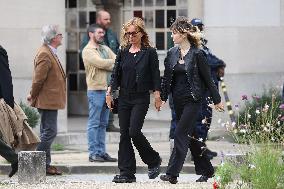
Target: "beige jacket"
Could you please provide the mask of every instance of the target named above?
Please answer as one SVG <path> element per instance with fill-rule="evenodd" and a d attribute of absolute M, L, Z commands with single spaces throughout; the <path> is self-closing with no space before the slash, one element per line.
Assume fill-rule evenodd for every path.
<path fill-rule="evenodd" d="M 51 49 L 46 45 L 42 45 L 38 51 L 34 61 L 34 69 L 33 76 L 32 85 L 30 93 L 32 98 L 31 106 L 42 109 L 55 110 L 60 109 L 64 109 L 66 104 L 66 76 L 64 70 L 61 65 L 58 58 L 54 55 Z"/>
<path fill-rule="evenodd" d="M 27 122 L 27 118 L 20 106 L 15 103 L 14 105 L 14 109 L 13 109 L 8 105 L 7 105 L 3 99 L 0 99 L 0 134 L 2 135 L 2 139 L 5 143 L 14 148 L 18 150 L 35 150 L 36 147 L 40 140 L 36 134 L 34 132 Z"/>
<path fill-rule="evenodd" d="M 116 56 L 108 46 L 102 45 L 105 50 L 107 51 L 109 59 L 103 59 L 100 54 L 96 47 L 89 42 L 83 50 L 82 52 L 82 56 L 85 68 L 86 74 L 86 81 L 88 90 L 106 90 L 107 88 L 107 74 L 113 69 Z"/>

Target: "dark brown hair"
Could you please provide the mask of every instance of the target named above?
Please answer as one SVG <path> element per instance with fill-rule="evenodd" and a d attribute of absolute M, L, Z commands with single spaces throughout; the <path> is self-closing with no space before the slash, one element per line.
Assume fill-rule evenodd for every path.
<path fill-rule="evenodd" d="M 193 26 L 190 22 L 190 21 L 187 17 L 181 16 L 179 17 L 177 17 L 174 23 L 171 25 L 170 30 L 174 32 L 177 32 L 182 34 L 186 33 L 187 34 L 187 38 L 192 46 L 199 48 L 201 47 L 201 34 L 198 28 L 199 27 Z"/>

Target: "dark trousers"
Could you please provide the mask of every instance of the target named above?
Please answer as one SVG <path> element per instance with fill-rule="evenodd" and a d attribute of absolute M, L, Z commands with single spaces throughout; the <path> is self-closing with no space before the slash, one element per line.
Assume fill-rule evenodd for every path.
<path fill-rule="evenodd" d="M 174 137 L 174 148 L 170 157 L 167 169 L 167 174 L 173 176 L 178 177 L 184 163 L 188 149 L 190 148 L 192 155 L 194 159 L 196 174 L 207 175 L 211 175 L 214 170 L 209 160 L 204 156 L 202 156 L 202 150 L 203 152 L 202 144 L 196 140 L 189 139 L 189 136 L 193 136 L 195 134 L 195 130 L 196 122 L 201 105 L 201 103 L 194 102 L 180 98 L 181 99 L 174 98 L 174 105 L 177 118 L 177 126 L 175 130 Z"/>
<path fill-rule="evenodd" d="M 130 176 L 134 176 L 136 172 L 136 163 L 134 150 L 131 141 L 132 140 L 133 144 L 137 149 L 142 160 L 150 168 L 154 167 L 158 165 L 160 161 L 160 157 L 158 153 L 153 149 L 148 141 L 141 131 L 147 111 L 148 111 L 150 99 L 149 93 L 144 93 L 140 94 L 136 93 L 129 94 L 125 92 L 120 92 L 118 107 L 118 112 L 120 131 L 120 139 L 118 155 L 118 167 L 120 170 L 120 175 Z"/>
<path fill-rule="evenodd" d="M 13 149 L 4 142 L 0 136 L 0 155 L 6 159 L 6 160 L 12 164 L 16 163 L 18 160 L 18 156 Z M 1 136 L 1 132 L 0 134 Z"/>
<path fill-rule="evenodd" d="M 55 138 L 57 134 L 57 119 L 58 111 L 56 110 L 52 110 L 38 109 L 39 112 L 41 116 L 40 133 L 40 137 L 41 141 L 37 147 L 37 151 L 45 151 L 46 153 L 46 165 L 47 167 L 50 166 L 51 160 L 51 156 L 50 151 L 51 145 Z"/>
<path fill-rule="evenodd" d="M 171 111 L 171 121 L 170 130 L 169 137 L 170 139 L 174 139 L 174 134 L 176 127 L 176 114 L 174 109 L 174 105 L 172 95 L 171 93 L 169 96 L 169 104 Z"/>
<path fill-rule="evenodd" d="M 210 127 L 212 120 L 212 108 L 207 105 L 214 103 L 209 100 L 210 96 L 210 93 L 208 92 L 206 92 L 206 94 L 203 99 L 202 102 L 201 109 L 200 107 L 199 115 L 196 122 L 196 134 L 198 138 L 202 138 L 204 143 L 207 139 L 208 135 L 208 131 L 210 128 Z M 202 120 L 205 120 L 204 124 L 203 122 L 202 124 Z"/>

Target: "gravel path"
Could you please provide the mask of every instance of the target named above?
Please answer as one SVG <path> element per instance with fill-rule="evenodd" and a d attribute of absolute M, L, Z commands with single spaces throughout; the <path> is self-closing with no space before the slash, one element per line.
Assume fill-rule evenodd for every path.
<path fill-rule="evenodd" d="M 154 180 L 149 180 L 145 174 L 136 174 L 137 179 L 137 183 L 125 184 L 120 184 L 112 183 L 111 180 L 113 177 L 113 175 L 109 175 L 99 174 L 94 175 L 88 174 L 90 175 L 68 175 L 52 177 L 47 177 L 46 183 L 34 185 L 28 184 L 23 184 L 21 185 L 17 183 L 17 177 L 10 180 L 4 176 L 0 176 L 0 188 L 15 189 L 13 188 L 26 189 L 72 189 L 110 189 L 114 188 L 123 189 L 180 189 L 211 189 L 212 185 L 213 179 L 211 179 L 206 183 L 196 183 L 195 180 L 199 177 L 192 174 L 184 174 L 180 175 L 178 184 L 174 185 L 166 182 L 160 181 L 158 178 Z"/>

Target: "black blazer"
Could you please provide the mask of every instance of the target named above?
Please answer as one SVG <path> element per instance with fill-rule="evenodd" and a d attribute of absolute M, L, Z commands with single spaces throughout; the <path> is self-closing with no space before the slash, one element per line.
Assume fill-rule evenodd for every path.
<path fill-rule="evenodd" d="M 151 90 L 158 91 L 160 91 L 160 83 L 161 83 L 160 79 L 159 62 L 157 53 L 155 48 L 149 47 L 144 47 L 142 46 L 140 51 L 142 51 L 137 55 L 136 64 L 136 76 L 137 92 L 143 92 Z M 111 86 L 112 90 L 118 90 L 120 86 L 121 82 L 122 66 L 126 61 L 129 61 L 125 58 L 127 58 L 126 54 L 129 50 L 130 46 L 129 47 L 122 49 L 120 49 L 117 55 L 114 67 L 112 74 L 111 82 Z"/>
<path fill-rule="evenodd" d="M 206 87 L 210 92 L 212 96 L 214 104 L 217 104 L 221 102 L 221 98 L 215 85 L 211 77 L 210 71 L 208 66 L 206 62 L 206 58 L 204 52 L 200 49 L 194 48 L 196 47 L 191 47 L 189 51 L 184 58 L 187 77 L 187 80 L 189 84 L 191 96 L 193 97 L 194 101 L 200 101 L 205 93 Z M 162 84 L 162 94 L 161 96 L 162 100 L 166 101 L 168 97 L 168 94 L 172 92 L 172 88 L 173 70 L 175 66 L 179 60 L 179 55 L 180 55 L 178 47 L 172 47 L 168 52 L 164 62 L 165 68 Z"/>
<path fill-rule="evenodd" d="M 0 48 L 0 98 L 3 98 L 6 103 L 11 107 L 14 108 L 14 104 L 13 89 L 12 81 L 11 72 L 9 68 L 8 60 L 8 56 L 6 51 L 1 45 Z"/>

